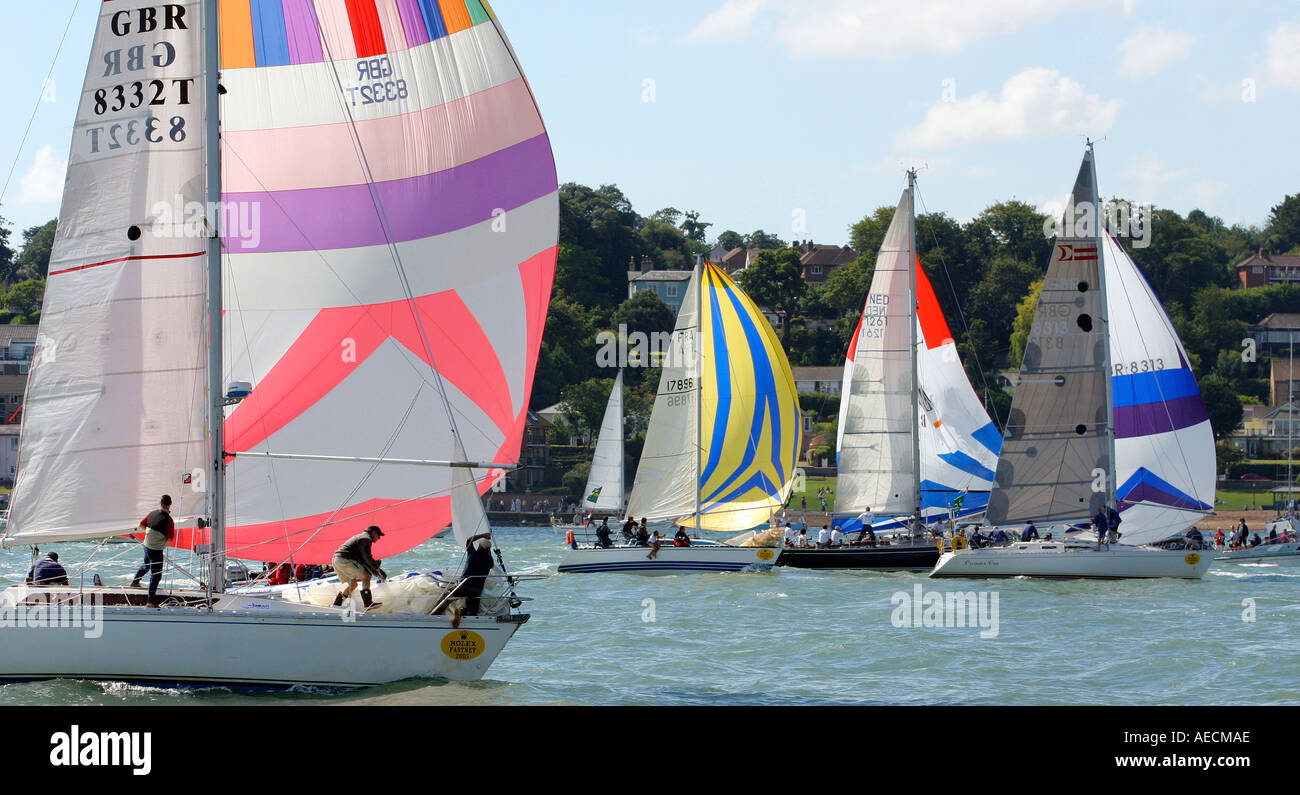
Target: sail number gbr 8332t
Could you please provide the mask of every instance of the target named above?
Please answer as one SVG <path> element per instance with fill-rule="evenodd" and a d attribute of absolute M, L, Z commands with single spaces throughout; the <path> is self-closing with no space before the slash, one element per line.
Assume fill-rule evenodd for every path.
<path fill-rule="evenodd" d="M 197 28 L 183 4 L 164 5 L 122 10 L 101 19 L 112 35 L 97 37 L 104 49 L 92 57 L 92 64 L 103 64 L 100 80 L 92 80 L 96 72 L 93 66 L 81 101 L 90 104 L 79 117 L 89 120 L 74 144 L 86 155 L 97 155 L 154 146 L 184 144 L 191 130 L 188 115 L 197 96 L 198 63 Z"/>

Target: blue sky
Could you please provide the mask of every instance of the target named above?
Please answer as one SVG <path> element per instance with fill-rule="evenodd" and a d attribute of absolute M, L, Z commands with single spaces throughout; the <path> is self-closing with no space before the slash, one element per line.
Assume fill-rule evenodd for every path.
<path fill-rule="evenodd" d="M 1300 3 L 1114 0 L 795 0 L 492 0 L 539 99 L 554 143 L 561 181 L 618 184 L 644 215 L 665 206 L 696 210 L 719 231 L 763 229 L 790 238 L 847 243 L 849 225 L 878 206 L 895 204 L 908 164 L 920 166 L 923 207 L 967 219 L 992 202 L 1013 197 L 1041 206 L 1065 199 L 1087 134 L 1107 139 L 1096 148 L 1101 192 L 1185 211 L 1199 207 L 1230 222 L 1262 224 L 1271 206 L 1300 187 Z M 20 154 L 19 143 L 75 0 L 0 0 L 0 96 L 8 119 L 0 129 L 0 180 L 18 160 L 0 211 L 19 230 L 55 216 L 74 114 L 98 1 L 81 0 L 47 94 Z"/>

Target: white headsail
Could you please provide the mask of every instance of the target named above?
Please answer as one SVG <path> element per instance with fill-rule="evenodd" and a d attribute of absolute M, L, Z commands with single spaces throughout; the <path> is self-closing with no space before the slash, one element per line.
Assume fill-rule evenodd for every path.
<path fill-rule="evenodd" d="M 609 397 L 596 444 L 581 509 L 612 513 L 622 513 L 624 498 L 624 427 L 623 404 L 623 376 L 621 370 L 617 375 Z"/>

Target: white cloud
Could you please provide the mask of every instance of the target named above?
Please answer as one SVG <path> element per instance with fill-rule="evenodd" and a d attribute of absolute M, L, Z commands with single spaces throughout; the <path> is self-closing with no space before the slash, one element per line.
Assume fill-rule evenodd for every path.
<path fill-rule="evenodd" d="M 1187 174 L 1186 170 L 1169 168 L 1155 153 L 1146 153 L 1122 173 L 1129 181 L 1115 194 L 1140 204 L 1153 204 L 1169 206 L 1170 200 L 1161 198 L 1165 195 L 1164 188 Z"/>
<path fill-rule="evenodd" d="M 686 38 L 693 41 L 713 41 L 747 36 L 761 10 L 781 15 L 776 34 L 792 54 L 804 56 L 842 56 L 880 59 L 923 52 L 956 53 L 968 45 L 1015 32 L 1067 12 L 1079 12 L 1080 6 L 1128 6 L 1124 0 L 930 0 L 921 3 L 914 0 L 728 0 L 707 17 Z"/>
<path fill-rule="evenodd" d="M 40 148 L 36 153 L 32 167 L 19 179 L 20 193 L 17 203 L 27 205 L 56 204 L 61 198 L 68 161 L 57 158 L 53 146 L 47 145 Z"/>
<path fill-rule="evenodd" d="M 1284 22 L 1268 36 L 1267 43 L 1266 64 L 1270 81 L 1282 86 L 1300 90 L 1300 23 Z"/>
<path fill-rule="evenodd" d="M 765 5 L 765 0 L 727 0 L 720 8 L 707 16 L 685 37 L 687 41 L 698 42 L 714 42 L 742 38 L 748 35 L 751 31 L 755 17 Z"/>
<path fill-rule="evenodd" d="M 1103 101 L 1099 95 L 1086 93 L 1083 85 L 1051 69 L 1039 67 L 1028 69 L 1008 79 L 997 98 L 981 91 L 968 99 L 936 103 L 930 106 L 922 123 L 896 136 L 896 145 L 932 149 L 952 148 L 977 143 L 1072 135 L 1102 136 L 1113 128 L 1120 105 L 1120 100 Z"/>
<path fill-rule="evenodd" d="M 1152 75 L 1158 72 L 1171 62 L 1189 57 L 1196 38 L 1189 34 L 1142 26 L 1119 45 L 1118 52 L 1121 58 L 1120 70 L 1122 74 L 1134 77 L 1140 77 Z"/>

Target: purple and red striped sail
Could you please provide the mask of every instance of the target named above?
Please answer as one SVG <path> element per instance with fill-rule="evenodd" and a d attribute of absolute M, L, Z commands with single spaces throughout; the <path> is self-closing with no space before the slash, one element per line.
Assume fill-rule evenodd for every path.
<path fill-rule="evenodd" d="M 225 0 L 220 4 L 222 52 L 222 188 L 229 215 L 261 220 L 225 230 L 226 378 L 253 383 L 253 393 L 227 415 L 229 555 L 245 559 L 326 562 L 341 541 L 374 523 L 386 531 L 376 553 L 388 557 L 423 542 L 449 523 L 451 472 L 444 468 L 240 457 L 249 452 L 446 461 L 456 456 L 449 409 L 469 460 L 511 463 L 518 459 L 556 261 L 558 196 L 555 166 L 544 123 L 504 34 L 486 2 L 468 0 Z M 501 471 L 476 471 L 483 492 Z"/>

